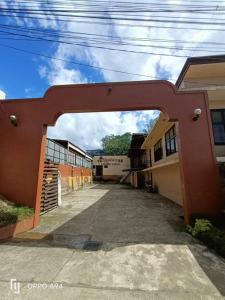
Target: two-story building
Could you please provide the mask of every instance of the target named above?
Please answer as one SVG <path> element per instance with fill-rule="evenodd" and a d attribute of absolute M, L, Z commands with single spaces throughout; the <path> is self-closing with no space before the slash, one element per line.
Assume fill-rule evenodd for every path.
<path fill-rule="evenodd" d="M 209 103 L 209 107 L 212 121 L 212 127 L 214 139 L 215 158 L 221 166 L 225 161 L 225 55 L 219 56 L 198 57 L 188 58 L 177 80 L 176 84 L 178 91 L 191 90 L 203 90 L 207 91 Z M 177 123 L 168 121 L 165 115 L 161 113 L 159 118 L 142 145 L 142 149 L 149 151 L 151 159 L 151 163 L 149 167 L 143 170 L 143 171 L 148 178 L 151 178 L 152 184 L 160 194 L 172 200 L 182 206 L 183 204 L 181 189 L 181 177 L 179 165 L 179 150 L 177 140 Z M 190 131 L 190 143 L 194 143 L 191 137 L 192 133 Z M 200 157 L 204 153 L 199 153 Z"/>

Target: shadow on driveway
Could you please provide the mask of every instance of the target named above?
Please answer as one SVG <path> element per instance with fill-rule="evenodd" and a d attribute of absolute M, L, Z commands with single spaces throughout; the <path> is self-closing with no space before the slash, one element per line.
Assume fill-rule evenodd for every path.
<path fill-rule="evenodd" d="M 99 250 L 108 252 L 119 247 L 124 247 L 130 245 L 151 245 L 158 246 L 159 253 L 162 245 L 170 245 L 177 249 L 183 245 L 189 250 L 202 269 L 223 296 L 225 293 L 225 264 L 223 259 L 214 254 L 185 232 L 182 217 L 182 208 L 169 200 L 157 194 L 151 194 L 144 190 L 137 190 L 127 186 L 111 184 L 99 185 L 66 195 L 62 200 L 63 204 L 62 206 L 42 216 L 40 226 L 30 232 L 19 235 L 14 239 L 4 244 L 31 247 L 58 247 L 79 249 L 79 251 L 84 251 Z M 188 272 L 191 270 L 185 269 L 185 264 L 182 272 Z M 182 259 L 178 259 L 176 263 L 182 263 Z M 185 252 L 180 252 L 182 256 Z"/>

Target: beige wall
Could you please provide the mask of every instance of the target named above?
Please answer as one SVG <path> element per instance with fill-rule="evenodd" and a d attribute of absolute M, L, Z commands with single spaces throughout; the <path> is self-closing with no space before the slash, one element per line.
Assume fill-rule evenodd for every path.
<path fill-rule="evenodd" d="M 124 155 L 120 155 L 122 156 L 101 156 L 102 158 L 101 162 L 100 160 L 100 156 L 94 156 L 93 159 L 93 165 L 103 165 L 103 171 L 103 176 L 109 176 L 113 175 L 122 176 L 126 174 L 126 173 L 122 171 L 125 169 L 129 169 L 130 167 L 130 158 Z M 106 169 L 104 166 L 108 166 Z M 94 170 L 94 176 L 95 174 L 95 168 Z"/>
<path fill-rule="evenodd" d="M 166 155 L 165 138 L 165 134 L 174 124 L 177 128 L 177 124 L 172 122 L 168 122 L 164 115 L 161 114 L 155 126 L 151 132 L 147 137 L 144 142 L 141 148 L 151 151 L 152 165 L 151 167 L 146 169 L 145 173 L 145 177 L 150 179 L 150 174 L 152 174 L 152 180 L 153 186 L 157 186 L 159 194 L 166 197 L 182 206 L 183 202 L 181 188 L 181 182 L 179 164 L 179 157 L 177 152 L 168 156 Z M 154 159 L 154 145 L 160 140 L 158 139 L 162 139 L 162 143 L 163 155 L 162 159 L 155 162 Z"/>
<path fill-rule="evenodd" d="M 161 114 L 155 126 L 151 132 L 147 137 L 144 142 L 142 146 L 142 149 L 146 149 L 147 151 L 146 150 L 147 154 L 150 150 L 151 154 L 151 157 L 152 167 L 163 164 L 168 163 L 179 160 L 178 159 L 178 153 L 175 153 L 171 155 L 167 156 L 166 155 L 165 138 L 165 134 L 173 125 L 177 126 L 177 124 L 173 122 L 168 122 L 164 115 L 162 114 Z M 154 159 L 154 145 L 161 139 L 162 139 L 163 157 L 161 160 L 155 162 Z"/>
<path fill-rule="evenodd" d="M 214 64 L 191 65 L 187 71 L 184 78 L 182 83 L 179 89 L 182 90 L 206 90 L 208 95 L 210 109 L 225 109 L 225 63 L 212 63 Z M 215 157 L 221 157 L 225 156 L 225 145 L 215 145 Z"/>
<path fill-rule="evenodd" d="M 159 194 L 166 197 L 171 200 L 182 206 L 183 206 L 182 194 L 181 187 L 181 180 L 179 167 L 179 163 L 178 163 L 158 168 L 152 170 L 153 185 L 155 186 L 156 185 L 158 189 Z"/>
<path fill-rule="evenodd" d="M 132 173 L 131 171 L 131 177 L 130 182 L 133 187 L 138 188 L 138 180 L 137 176 L 138 176 L 137 172 L 133 171 Z"/>

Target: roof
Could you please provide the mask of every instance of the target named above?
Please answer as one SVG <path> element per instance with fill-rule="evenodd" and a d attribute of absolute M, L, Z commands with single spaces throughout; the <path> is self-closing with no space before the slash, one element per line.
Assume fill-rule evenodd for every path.
<path fill-rule="evenodd" d="M 225 62 L 225 55 L 215 55 L 211 56 L 207 56 L 195 57 L 188 57 L 179 75 L 175 85 L 178 89 L 183 80 L 186 73 L 190 66 L 191 65 L 203 64 L 218 63 Z"/>

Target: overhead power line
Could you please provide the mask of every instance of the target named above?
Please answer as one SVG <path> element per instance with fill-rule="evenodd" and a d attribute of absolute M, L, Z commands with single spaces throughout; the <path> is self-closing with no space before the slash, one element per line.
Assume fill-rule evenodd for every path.
<path fill-rule="evenodd" d="M 0 23 L 0 28 L 9 30 L 13 30 L 16 32 L 23 32 L 31 34 L 35 36 L 37 34 L 42 36 L 40 37 L 47 36 L 51 36 L 59 38 L 67 38 L 67 39 L 76 37 L 79 38 L 85 37 L 92 38 L 101 38 L 104 42 L 110 39 L 111 40 L 121 41 L 121 38 L 123 41 L 144 42 L 170 43 L 181 44 L 198 44 L 210 46 L 211 45 L 216 46 L 225 45 L 225 42 L 221 42 L 213 41 L 212 42 L 206 41 L 195 42 L 191 40 L 190 41 L 177 39 L 148 38 L 144 38 L 128 36 L 120 36 L 108 34 L 104 34 L 85 32 L 76 31 L 62 30 L 58 31 L 53 29 L 37 28 L 15 25 L 8 25 Z"/>
<path fill-rule="evenodd" d="M 128 6 L 135 5 L 147 5 L 152 4 L 163 5 L 166 3 L 160 3 L 156 0 L 154 1 L 142 2 L 124 1 L 118 1 L 118 0 L 111 2 L 103 0 L 92 0 L 91 3 L 92 4 L 100 5 L 105 4 L 114 6 L 125 5 L 130 5 Z M 203 4 L 208 3 L 210 4 L 215 3 L 215 5 L 222 4 L 220 3 L 224 4 L 224 0 L 204 0 L 204 2 L 200 0 L 185 0 L 185 3 Z M 73 1 L 75 0 L 66 0 L 62 1 L 58 0 L 56 0 L 52 3 L 67 5 L 74 5 L 78 3 L 84 3 L 86 6 L 88 1 L 84 0 L 76 0 L 76 2 Z M 51 4 L 51 2 L 47 0 L 17 0 L 17 3 L 31 3 L 38 4 L 36 3 L 43 4 Z M 170 5 L 176 4 L 177 5 L 182 5 L 179 0 L 174 0 L 167 3 Z"/>
<path fill-rule="evenodd" d="M 204 52 L 211 53 L 220 53 L 224 51 L 225 51 L 225 49 L 215 50 L 206 49 L 202 48 L 188 48 L 175 46 L 171 47 L 170 46 L 154 45 L 150 45 L 126 43 L 121 42 L 119 43 L 108 42 L 106 41 L 93 40 L 85 38 L 78 38 L 81 42 L 70 42 L 66 40 L 57 39 L 45 38 L 38 36 L 23 34 L 16 33 L 0 30 L 0 33 L 4 33 L 8 35 L 6 36 L 0 37 L 0 39 L 10 39 L 14 40 L 15 38 L 6 37 L 11 35 L 16 36 L 24 37 L 28 38 L 27 41 L 34 41 L 51 42 L 70 45 L 77 46 L 81 47 L 94 48 L 105 50 L 124 52 L 130 53 L 141 54 L 152 55 L 171 56 L 171 54 L 161 53 L 156 53 L 145 51 L 140 51 L 125 49 L 108 47 L 104 46 L 100 46 L 100 45 L 104 44 L 110 44 L 121 46 L 126 46 L 151 48 L 171 50 L 184 51 Z M 175 56 L 180 57 L 188 57 L 185 55 L 180 55 L 178 54 Z"/>
<path fill-rule="evenodd" d="M 93 68 L 101 70 L 109 71 L 118 73 L 131 75 L 149 78 L 154 79 L 160 79 L 152 76 L 142 74 L 127 72 L 125 71 L 108 68 L 96 66 L 95 65 L 87 64 L 69 60 L 64 59 L 56 57 L 38 53 L 38 52 L 31 51 L 23 49 L 8 45 L 2 44 L 0 42 L 0 46 L 4 47 L 25 53 L 27 53 L 38 56 L 46 58 L 53 60 L 61 61 L 72 64 L 86 67 Z M 164 79 L 167 80 L 176 80 L 174 79 Z M 163 80 L 162 77 L 161 80 Z"/>
<path fill-rule="evenodd" d="M 167 29 L 184 30 L 213 31 L 220 32 L 224 32 L 225 28 L 221 27 L 219 28 L 215 28 L 203 27 L 205 28 L 199 27 L 191 27 L 169 26 L 149 25 L 140 24 L 140 23 L 136 24 L 128 23 L 115 23 L 113 22 L 109 23 L 97 21 L 79 20 L 62 19 L 39 17 L 25 16 L 19 18 L 24 19 L 30 19 L 38 21 L 40 20 L 61 22 L 66 23 L 70 23 L 77 24 L 75 23 L 81 24 L 79 23 L 93 26 L 93 25 L 114 26 L 132 28 L 143 28 L 150 29 L 154 28 L 159 29 Z M 10 15 L 1 15 L 0 13 L 0 16 L 7 17 L 13 17 Z M 173 21 L 170 22 L 173 23 Z"/>
<path fill-rule="evenodd" d="M 223 17 L 225 14 L 225 6 L 218 6 L 224 2 L 215 1 L 207 1 L 203 2 L 187 0 L 184 5 L 180 5 L 175 1 L 168 3 L 159 3 L 151 1 L 147 2 L 137 3 L 130 1 L 116 1 L 110 2 L 102 0 L 94 0 L 88 3 L 81 0 L 72 1 L 68 0 L 63 1 L 57 0 L 53 2 L 45 0 L 30 1 L 26 0 L 22 1 L 18 0 L 17 4 L 23 7 L 14 7 L 13 3 L 1 8 L 0 13 L 3 21 L 5 17 L 18 18 L 24 21 L 28 20 L 41 21 L 55 21 L 62 26 L 68 22 L 75 24 L 114 26 L 124 26 L 130 28 L 134 27 L 152 29 L 198 30 L 204 31 L 221 32 L 225 32 L 225 20 Z M 225 50 L 218 48 L 218 46 L 225 46 L 225 43 L 220 41 L 215 43 L 211 42 L 200 43 L 202 47 L 193 47 L 195 43 L 181 40 L 154 39 L 131 37 L 126 37 L 110 36 L 102 34 L 84 33 L 62 30 L 44 30 L 19 26 L 0 24 L 0 39 L 8 39 L 12 41 L 17 41 L 22 40 L 32 42 L 45 42 L 58 43 L 88 48 L 93 48 L 110 51 L 116 51 L 128 53 L 141 54 L 179 58 L 187 58 L 186 53 L 180 54 L 181 51 L 220 53 Z M 69 60 L 63 58 L 42 54 L 38 52 L 19 48 L 12 45 L 0 44 L 0 46 L 26 53 L 43 57 L 48 59 L 61 61 L 81 66 L 120 73 L 156 79 L 160 79 L 148 75 L 132 73 L 124 71 L 101 67 Z M 156 48 L 158 52 L 142 51 L 137 51 L 133 47 Z M 163 52 L 164 49 L 169 50 L 173 50 L 174 54 Z M 212 18 L 215 13 L 221 18 Z M 175 45 L 165 45 L 169 43 L 175 43 Z M 151 12 L 151 16 L 145 15 Z M 202 17 L 202 15 L 208 15 L 208 17 Z M 169 26 L 163 25 L 169 22 Z M 179 26 L 183 24 L 191 26 Z M 126 49 L 121 47 L 123 46 L 129 47 Z M 40 4 L 40 8 L 36 7 Z M 181 46 L 178 44 L 186 44 Z M 184 14 L 189 13 L 189 16 Z"/>
<path fill-rule="evenodd" d="M 15 50 L 24 53 L 26 53 L 42 57 L 49 59 L 58 61 L 62 61 L 68 63 L 85 67 L 91 68 L 108 71 L 124 74 L 142 77 L 149 78 L 156 80 L 160 80 L 175 81 L 178 79 L 176 78 L 165 78 L 153 77 L 153 76 L 136 73 L 128 72 L 120 70 L 113 69 L 104 67 L 94 66 L 96 65 L 87 64 L 69 60 L 64 59 L 39 53 L 23 49 L 15 47 L 9 45 L 1 44 L 0 42 L 0 46 Z M 207 85 L 212 86 L 220 86 L 220 85 L 212 83 L 206 83 Z M 197 81 L 192 81 L 189 80 L 185 82 L 192 83 L 200 83 Z M 221 58 L 221 62 L 222 60 L 224 63 L 224 59 Z M 220 59 L 218 57 L 218 62 Z"/>
<path fill-rule="evenodd" d="M 107 19 L 121 20 L 140 21 L 144 22 L 145 21 L 149 22 L 151 19 L 128 18 L 129 13 L 136 13 L 140 12 L 145 13 L 204 13 L 208 12 L 213 13 L 216 11 L 218 13 L 222 12 L 223 14 L 225 11 L 225 7 L 218 9 L 201 10 L 197 9 L 181 10 L 172 10 L 166 9 L 162 10 L 154 9 L 142 11 L 140 10 L 128 10 L 106 11 L 102 10 L 100 11 L 94 10 L 96 11 L 76 10 L 61 10 L 41 9 L 36 10 L 32 9 L 20 9 L 2 8 L 1 11 L 2 14 L 7 13 L 11 13 L 17 16 L 36 15 L 40 16 L 42 15 L 46 16 L 65 17 L 69 17 L 73 18 L 77 17 L 84 18 Z M 121 18 L 112 16 L 113 12 L 115 14 L 122 13 L 128 16 Z M 111 16 L 104 16 L 105 13 L 109 14 Z M 78 14 L 80 13 L 86 13 L 86 15 Z M 94 14 L 95 15 L 89 15 Z"/>

